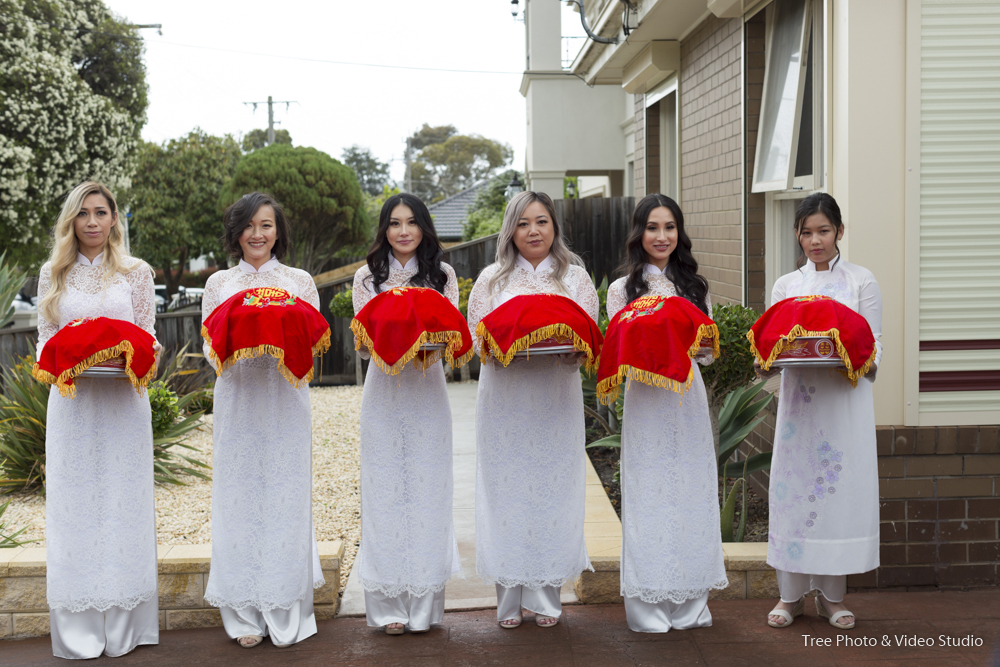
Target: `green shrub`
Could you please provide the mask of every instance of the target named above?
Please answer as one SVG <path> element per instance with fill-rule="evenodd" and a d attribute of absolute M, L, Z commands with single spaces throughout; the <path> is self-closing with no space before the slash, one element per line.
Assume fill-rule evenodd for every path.
<path fill-rule="evenodd" d="M 44 493 L 45 475 L 45 432 L 49 386 L 35 380 L 32 375 L 34 352 L 32 349 L 30 356 L 22 359 L 12 367 L 3 369 L 3 382 L 4 392 L 0 397 L 0 491 L 9 492 L 27 489 L 37 489 Z"/>
<path fill-rule="evenodd" d="M 150 384 L 147 391 L 150 403 L 152 420 L 153 439 L 161 438 L 175 422 L 179 415 L 178 400 L 176 393 L 172 391 L 161 381 L 157 381 Z"/>
<path fill-rule="evenodd" d="M 331 301 L 329 305 L 331 313 L 334 317 L 338 317 L 353 318 L 355 314 L 353 304 L 353 289 L 344 289 L 336 294 Z"/>
<path fill-rule="evenodd" d="M 458 309 L 463 315 L 467 317 L 468 302 L 474 283 L 473 279 L 457 277 L 459 296 L 459 302 Z"/>
<path fill-rule="evenodd" d="M 714 304 L 712 318 L 719 327 L 720 355 L 710 366 L 701 368 L 701 372 L 708 394 L 710 406 L 718 407 L 732 391 L 745 387 L 756 380 L 756 374 L 753 366 L 754 358 L 746 334 L 759 316 L 756 310 L 737 304 Z"/>

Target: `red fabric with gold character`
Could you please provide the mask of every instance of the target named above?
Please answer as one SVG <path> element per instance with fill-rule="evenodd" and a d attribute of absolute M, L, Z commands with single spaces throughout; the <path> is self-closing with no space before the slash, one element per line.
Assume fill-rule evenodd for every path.
<path fill-rule="evenodd" d="M 693 380 L 694 372 L 691 360 L 702 347 L 710 347 L 715 357 L 719 355 L 718 329 L 715 323 L 687 299 L 677 296 L 670 297 L 647 295 L 635 299 L 614 317 L 608 327 L 598 375 L 598 397 L 605 405 L 615 401 L 626 378 L 652 386 L 668 389 L 680 393 L 686 392 Z"/>
<path fill-rule="evenodd" d="M 370 300 L 357 314 L 351 323 L 351 329 L 357 338 L 356 349 L 363 345 L 369 350 L 373 362 L 389 375 L 398 375 L 410 361 L 424 370 L 443 358 L 456 368 L 468 362 L 473 354 L 471 334 L 464 316 L 447 298 L 434 289 L 418 287 L 395 287 L 380 293 Z M 419 349 L 426 344 L 445 344 L 445 350 L 426 352 Z"/>
<path fill-rule="evenodd" d="M 279 372 L 296 388 L 306 386 L 314 376 L 313 356 L 321 354 L 330 348 L 330 329 L 324 317 L 311 304 L 281 288 L 264 287 L 240 291 L 218 306 L 203 323 L 202 334 L 210 346 L 210 355 L 215 363 L 218 375 L 239 360 L 269 355 L 277 359 Z"/>
<path fill-rule="evenodd" d="M 596 368 L 604 339 L 596 323 L 583 308 L 570 298 L 553 294 L 516 295 L 482 318 L 475 331 L 480 341 L 480 348 L 483 353 L 491 352 L 504 366 L 508 366 L 516 352 L 531 348 L 534 344 L 551 339 L 558 344 L 573 345 L 576 350 L 585 354 L 584 366 L 589 369 Z"/>
<path fill-rule="evenodd" d="M 94 366 L 122 356 L 125 360 L 124 369 L 130 381 L 138 391 L 147 386 L 155 374 L 154 337 L 134 324 L 126 321 L 104 317 L 80 318 L 70 322 L 45 343 L 41 357 L 33 367 L 33 375 L 37 380 L 49 384 L 55 384 L 63 397 L 75 398 L 74 378 Z"/>
<path fill-rule="evenodd" d="M 757 320 L 747 335 L 761 368 L 768 370 L 776 358 L 799 336 L 823 336 L 833 338 L 838 355 L 846 367 L 846 375 L 854 384 L 869 371 L 876 355 L 875 340 L 867 320 L 849 307 L 829 297 L 818 295 L 787 298 L 774 304 Z"/>

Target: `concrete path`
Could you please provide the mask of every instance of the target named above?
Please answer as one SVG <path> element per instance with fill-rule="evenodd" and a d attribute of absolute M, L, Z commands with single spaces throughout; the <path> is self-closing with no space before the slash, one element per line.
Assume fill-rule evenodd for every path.
<path fill-rule="evenodd" d="M 966 592 L 853 593 L 847 597 L 859 620 L 856 630 L 839 632 L 817 617 L 811 607 L 787 629 L 771 629 L 765 622 L 774 600 L 711 601 L 713 627 L 660 634 L 638 634 L 627 629 L 623 605 L 577 605 L 566 608 L 559 624 L 552 628 L 538 628 L 528 613 L 522 626 L 511 631 L 499 628 L 492 610 L 450 613 L 426 634 L 389 636 L 379 629 L 368 628 L 361 617 L 318 622 L 318 634 L 286 649 L 276 649 L 269 640 L 253 650 L 242 650 L 219 628 L 161 631 L 159 646 L 141 646 L 123 658 L 100 658 L 87 664 L 120 667 L 196 665 L 255 667 L 308 666 L 337 667 L 536 666 L 617 667 L 621 665 L 665 666 L 683 665 L 797 667 L 917 665 L 939 667 L 999 664 L 996 641 L 1000 622 L 1000 593 L 995 589 Z M 49 637 L 0 641 L 0 664 L 7 666 L 66 666 L 67 661 L 52 657 Z M 973 645 L 947 646 L 948 639 Z"/>
<path fill-rule="evenodd" d="M 485 585 L 476 574 L 475 531 L 475 480 L 476 458 L 475 423 L 476 400 L 478 383 L 472 382 L 447 384 L 452 413 L 453 427 L 454 502 L 453 507 L 456 535 L 465 579 L 453 579 L 446 585 L 446 611 L 483 609 L 496 607 L 496 595 L 494 584 Z M 353 568 L 345 588 L 338 617 L 350 617 L 363 616 L 365 612 L 363 589 Z M 562 604 L 579 603 L 571 582 L 565 585 L 562 592 Z"/>

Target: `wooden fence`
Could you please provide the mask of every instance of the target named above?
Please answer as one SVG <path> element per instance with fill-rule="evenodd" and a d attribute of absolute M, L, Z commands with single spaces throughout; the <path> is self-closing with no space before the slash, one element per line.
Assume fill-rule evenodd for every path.
<path fill-rule="evenodd" d="M 597 278 L 598 284 L 605 275 L 611 283 L 616 277 L 615 270 L 624 257 L 625 243 L 631 223 L 631 216 L 636 201 L 633 197 L 616 198 L 597 198 L 562 200 L 555 200 L 557 218 L 560 222 L 568 244 L 585 262 L 587 270 Z"/>

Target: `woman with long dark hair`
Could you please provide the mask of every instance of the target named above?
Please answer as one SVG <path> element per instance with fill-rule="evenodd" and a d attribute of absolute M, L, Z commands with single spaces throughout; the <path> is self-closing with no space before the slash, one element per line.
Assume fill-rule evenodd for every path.
<path fill-rule="evenodd" d="M 827 295 L 856 311 L 866 319 L 876 340 L 876 357 L 872 369 L 854 387 L 829 369 L 799 367 L 782 370 L 769 495 L 769 542 L 767 563 L 775 568 L 781 600 L 768 616 L 768 625 L 786 628 L 804 609 L 804 595 L 815 589 L 821 593 L 814 599 L 818 615 L 827 618 L 836 629 L 853 629 L 856 619 L 843 603 L 848 574 L 866 572 L 879 567 L 879 500 L 873 384 L 881 355 L 881 291 L 871 271 L 841 259 L 837 242 L 844 235 L 844 224 L 836 200 L 827 193 L 816 193 L 803 199 L 796 211 L 794 230 L 800 248 L 799 269 L 779 278 L 772 289 L 771 305 L 786 298 L 813 295 Z"/>
<path fill-rule="evenodd" d="M 697 364 L 692 359 L 693 381 L 682 398 L 670 391 L 630 380 L 625 390 L 621 464 L 623 546 L 621 568 L 621 593 L 624 597 L 628 625 L 633 631 L 657 633 L 712 625 L 712 618 L 707 605 L 709 590 L 727 587 L 719 526 L 716 461 L 706 390 Z M 620 269 L 624 275 L 609 286 L 606 308 L 610 319 L 643 294 L 686 298 L 708 315 L 712 314 L 707 280 L 699 275 L 680 208 L 672 198 L 652 193 L 637 203 L 626 245 L 626 256 Z"/>
<path fill-rule="evenodd" d="M 356 565 L 364 591 L 368 626 L 385 628 L 386 633 L 424 632 L 443 620 L 445 585 L 452 575 L 461 571 L 452 517 L 452 421 L 443 368 L 440 360 L 424 372 L 408 364 L 399 374 L 392 377 L 372 362 L 366 375 L 361 408 L 361 498 L 362 538 Z M 378 293 L 400 286 L 427 287 L 442 293 L 457 309 L 459 296 L 455 271 L 441 260 L 443 252 L 426 205 L 416 196 L 404 193 L 391 196 L 382 207 L 375 240 L 367 256 L 367 264 L 356 272 L 353 288 L 353 303 L 356 314 Z"/>
<path fill-rule="evenodd" d="M 309 387 L 293 387 L 280 372 L 278 360 L 270 355 L 237 360 L 217 377 L 214 392 L 212 531 L 212 561 L 204 598 L 210 605 L 219 607 L 225 631 L 244 648 L 256 647 L 269 635 L 273 644 L 284 648 L 317 633 L 312 590 L 324 584 L 312 520 L 312 438 Z M 220 305 L 239 292 L 262 287 L 282 288 L 318 309 L 320 296 L 309 273 L 280 263 L 290 246 L 290 224 L 280 203 L 271 195 L 252 191 L 233 203 L 224 213 L 223 249 L 238 263 L 227 270 L 214 273 L 206 283 L 202 309 L 203 322 Z M 206 340 L 204 354 L 214 365 L 212 349 Z"/>

